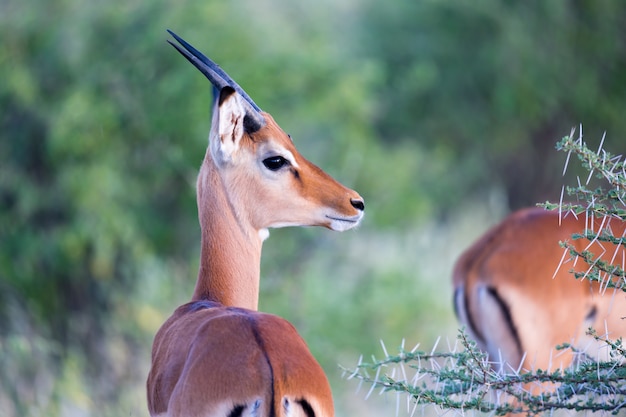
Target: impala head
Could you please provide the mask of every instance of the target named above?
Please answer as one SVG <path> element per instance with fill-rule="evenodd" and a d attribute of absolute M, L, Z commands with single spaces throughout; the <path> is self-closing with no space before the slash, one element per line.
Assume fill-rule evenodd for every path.
<path fill-rule="evenodd" d="M 319 168 L 304 158 L 296 149 L 290 137 L 282 130 L 268 113 L 263 112 L 241 88 L 218 66 L 178 36 L 168 31 L 182 46 L 169 42 L 210 80 L 215 87 L 216 97 L 209 140 L 209 150 L 201 169 L 198 184 L 198 201 L 201 219 L 205 202 L 205 188 L 209 171 L 217 171 L 226 191 L 229 201 L 240 221 L 247 222 L 258 231 L 271 227 L 298 226 L 323 226 L 340 232 L 357 226 L 363 217 L 364 200 L 354 191 L 343 186 Z"/>

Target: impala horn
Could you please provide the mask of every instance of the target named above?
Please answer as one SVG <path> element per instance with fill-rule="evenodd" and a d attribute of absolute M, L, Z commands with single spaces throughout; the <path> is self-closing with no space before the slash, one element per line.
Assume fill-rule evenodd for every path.
<path fill-rule="evenodd" d="M 226 87 L 231 87 L 244 99 L 243 104 L 246 111 L 246 119 L 244 123 L 248 132 L 253 132 L 258 130 L 265 125 L 265 119 L 261 114 L 261 110 L 241 87 L 225 72 L 215 63 L 169 29 L 167 31 L 182 47 L 169 40 L 167 41 L 180 53 L 211 81 L 212 84 L 220 91 Z"/>

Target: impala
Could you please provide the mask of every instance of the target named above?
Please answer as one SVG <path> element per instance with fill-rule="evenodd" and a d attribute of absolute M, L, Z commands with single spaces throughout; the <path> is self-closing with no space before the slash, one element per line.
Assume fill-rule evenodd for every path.
<path fill-rule="evenodd" d="M 191 302 L 179 307 L 157 332 L 152 349 L 152 364 L 147 382 L 148 404 L 151 416 L 304 416 L 334 416 L 332 396 L 326 376 L 293 326 L 284 319 L 257 311 L 262 243 L 269 236 L 267 228 L 289 226 L 323 226 L 336 231 L 343 231 L 357 226 L 363 217 L 364 201 L 356 192 L 345 187 L 303 157 L 296 149 L 291 139 L 267 113 L 261 111 L 245 92 L 219 67 L 174 33 L 169 32 L 178 43 L 169 42 L 213 83 L 216 95 L 208 147 L 197 181 L 197 196 L 201 238 L 201 255 L 199 273 Z"/>
<path fill-rule="evenodd" d="M 573 244 L 578 252 L 588 250 L 598 257 L 613 264 L 624 265 L 626 255 L 624 247 L 609 243 L 582 239 L 572 240 L 572 234 L 590 231 L 610 230 L 616 237 L 624 237 L 626 224 L 616 219 L 604 220 L 573 215 L 561 216 L 558 212 L 532 208 L 515 212 L 484 235 L 460 256 L 456 263 L 453 274 L 455 309 L 458 317 L 478 344 L 494 362 L 507 363 L 513 368 L 552 370 L 569 366 L 575 357 L 571 350 L 556 350 L 557 345 L 569 343 L 578 350 L 593 357 L 603 352 L 596 351 L 600 344 L 586 334 L 589 327 L 593 327 L 599 334 L 614 338 L 626 336 L 626 298 L 621 290 L 610 289 L 585 279 L 576 281 L 570 271 L 587 272 L 590 266 L 581 260 L 573 263 L 558 242 L 567 241 Z"/>

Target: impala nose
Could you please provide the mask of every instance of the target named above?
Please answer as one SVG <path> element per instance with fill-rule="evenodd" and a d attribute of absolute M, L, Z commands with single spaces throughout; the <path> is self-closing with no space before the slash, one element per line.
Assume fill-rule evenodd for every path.
<path fill-rule="evenodd" d="M 361 199 L 351 199 L 350 201 L 352 206 L 356 209 L 360 211 L 364 211 L 365 205 L 364 206 L 364 201 Z"/>

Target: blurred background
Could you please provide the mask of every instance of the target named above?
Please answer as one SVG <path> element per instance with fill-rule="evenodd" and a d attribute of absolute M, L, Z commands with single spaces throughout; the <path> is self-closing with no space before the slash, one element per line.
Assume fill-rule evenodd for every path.
<path fill-rule="evenodd" d="M 620 1 L 526 2 L 520 1 L 376 0 L 182 0 L 85 2 L 77 0 L 1 0 L 0 9 L 0 416 L 148 416 L 144 392 L 153 335 L 175 307 L 189 300 L 197 274 L 200 238 L 194 184 L 208 142 L 211 84 L 165 42 L 169 27 L 221 65 L 293 138 L 301 153 L 366 198 L 366 218 L 359 230 L 339 234 L 316 228 L 275 230 L 264 246 L 260 308 L 292 321 L 330 377 L 339 416 L 395 415 L 395 399 L 377 396 L 364 400 L 367 389 L 343 378 L 339 366 L 354 367 L 359 357 L 382 356 L 381 339 L 392 352 L 403 342 L 429 351 L 439 337 L 439 350 L 454 342 L 458 328 L 451 305 L 451 271 L 454 260 L 474 239 L 511 210 L 546 200 L 558 201 L 562 185 L 574 181 L 561 175 L 565 157 L 554 150 L 554 143 L 582 123 L 587 143 L 595 147 L 606 130 L 605 148 L 617 154 L 626 151 L 626 8 Z"/>

